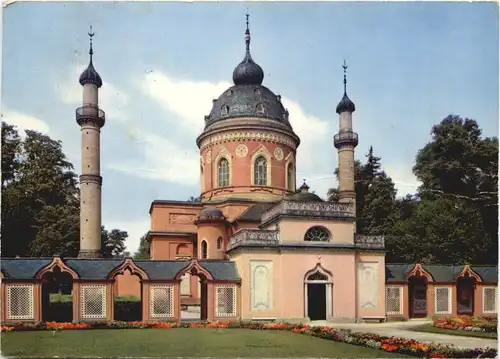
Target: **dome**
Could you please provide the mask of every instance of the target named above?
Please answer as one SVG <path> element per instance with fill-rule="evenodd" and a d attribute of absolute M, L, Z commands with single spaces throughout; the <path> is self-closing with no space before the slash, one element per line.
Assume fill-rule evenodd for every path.
<path fill-rule="evenodd" d="M 261 85 L 263 81 L 264 75 L 263 69 L 259 65 L 253 61 L 253 60 L 248 49 L 245 56 L 243 61 L 237 65 L 233 72 L 233 83 L 236 85 Z"/>
<path fill-rule="evenodd" d="M 348 97 L 346 92 L 344 92 L 344 94 L 341 100 L 337 106 L 336 111 L 339 114 L 343 112 L 348 112 L 353 113 L 355 110 L 355 106 L 353 102 Z"/>
<path fill-rule="evenodd" d="M 221 94 L 217 100 L 214 100 L 212 109 L 209 116 L 206 117 L 206 127 L 219 120 L 238 117 L 253 117 L 266 118 L 278 121 L 291 127 L 288 120 L 288 113 L 281 102 L 281 97 L 276 95 L 270 90 L 264 86 L 257 84 L 239 84 L 231 87 Z"/>
<path fill-rule="evenodd" d="M 324 202 L 319 196 L 313 193 L 309 193 L 308 190 L 309 190 L 309 186 L 304 182 L 300 188 L 300 192 L 297 193 L 291 197 L 291 200 L 295 201 L 299 201 L 320 202 Z"/>
<path fill-rule="evenodd" d="M 217 208 L 204 208 L 200 213 L 198 217 L 199 220 L 221 219 L 225 218 L 221 210 Z"/>
<path fill-rule="evenodd" d="M 91 60 L 88 66 L 82 73 L 80 76 L 79 81 L 82 86 L 86 84 L 93 84 L 97 86 L 99 89 L 102 85 L 102 80 L 100 76 L 97 72 L 94 67 L 91 58 Z"/>

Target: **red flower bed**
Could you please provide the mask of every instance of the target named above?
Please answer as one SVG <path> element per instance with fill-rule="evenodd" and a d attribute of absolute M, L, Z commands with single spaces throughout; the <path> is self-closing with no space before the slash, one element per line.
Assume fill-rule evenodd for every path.
<path fill-rule="evenodd" d="M 451 316 L 453 317 L 440 318 L 433 321 L 433 326 L 437 328 L 452 330 L 456 330 L 490 332 L 497 332 L 497 317 L 483 317 L 461 316 Z"/>
<path fill-rule="evenodd" d="M 0 330 L 4 332 L 30 330 L 65 330 L 94 329 L 169 328 L 235 328 L 261 330 L 285 330 L 300 334 L 313 336 L 344 343 L 373 348 L 389 352 L 404 354 L 423 358 L 495 358 L 497 354 L 497 349 L 459 349 L 452 346 L 447 346 L 423 343 L 410 339 L 391 337 L 386 337 L 370 333 L 360 333 L 345 329 L 339 329 L 328 327 L 301 325 L 303 324 L 275 323 L 235 322 L 226 321 L 185 323 L 181 322 L 116 322 L 76 323 L 59 323 L 55 322 L 35 323 L 23 323 L 1 326 Z M 447 325 L 448 321 L 440 319 L 434 323 L 441 325 Z"/>

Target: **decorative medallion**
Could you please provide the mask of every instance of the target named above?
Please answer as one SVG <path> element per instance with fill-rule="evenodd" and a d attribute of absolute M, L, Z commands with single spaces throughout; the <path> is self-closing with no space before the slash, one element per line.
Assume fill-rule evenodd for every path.
<path fill-rule="evenodd" d="M 276 147 L 274 151 L 274 156 L 277 160 L 281 161 L 284 157 L 284 155 L 283 151 L 280 147 Z"/>
<path fill-rule="evenodd" d="M 206 161 L 207 163 L 211 163 L 212 159 L 212 153 L 210 149 L 209 151 L 207 151 L 206 157 Z"/>
<path fill-rule="evenodd" d="M 248 154 L 248 150 L 247 146 L 243 144 L 239 144 L 236 148 L 235 152 L 238 157 L 244 157 Z"/>

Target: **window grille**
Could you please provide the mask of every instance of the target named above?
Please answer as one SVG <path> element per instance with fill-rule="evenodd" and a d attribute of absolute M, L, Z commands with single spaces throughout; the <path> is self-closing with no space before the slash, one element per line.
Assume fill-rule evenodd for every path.
<path fill-rule="evenodd" d="M 315 272 L 308 276 L 307 280 L 310 281 L 327 281 L 328 279 L 328 277 L 324 274 L 319 272 Z"/>
<path fill-rule="evenodd" d="M 106 285 L 81 285 L 81 317 L 84 319 L 106 319 L 106 306 L 107 308 L 106 293 L 107 295 Z"/>
<path fill-rule="evenodd" d="M 451 309 L 451 288 L 449 287 L 435 287 L 435 313 L 438 314 L 451 314 L 452 310 Z"/>
<path fill-rule="evenodd" d="M 29 320 L 34 319 L 34 290 L 33 285 L 7 285 L 7 319 L 11 320 Z"/>
<path fill-rule="evenodd" d="M 497 311 L 497 288 L 493 287 L 483 287 L 483 313 L 496 313 Z"/>
<path fill-rule="evenodd" d="M 267 162 L 265 158 L 261 156 L 256 159 L 256 160 L 254 164 L 254 184 L 258 186 L 266 186 L 267 184 Z"/>
<path fill-rule="evenodd" d="M 153 318 L 170 318 L 174 317 L 174 310 L 173 306 L 174 294 L 174 289 L 173 285 L 155 285 L 150 287 L 150 316 Z"/>
<path fill-rule="evenodd" d="M 236 285 L 216 285 L 215 288 L 216 296 L 215 300 L 216 310 L 216 317 L 236 317 Z"/>
<path fill-rule="evenodd" d="M 219 162 L 218 167 L 218 187 L 224 187 L 229 186 L 229 163 L 227 159 L 226 158 L 222 158 Z"/>
<path fill-rule="evenodd" d="M 386 314 L 389 315 L 398 315 L 403 314 L 403 288 L 400 286 L 388 286 L 385 288 L 386 296 L 385 300 Z"/>
<path fill-rule="evenodd" d="M 321 241 L 319 242 L 326 241 L 324 242 L 330 241 L 330 235 L 329 231 L 325 228 L 320 226 L 316 226 L 309 228 L 305 235 L 304 240 L 307 241 Z"/>

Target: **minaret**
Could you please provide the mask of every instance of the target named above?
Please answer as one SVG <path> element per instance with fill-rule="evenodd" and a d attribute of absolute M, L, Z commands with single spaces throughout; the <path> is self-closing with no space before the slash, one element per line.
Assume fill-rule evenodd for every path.
<path fill-rule="evenodd" d="M 98 90 L 102 85 L 102 80 L 93 65 L 93 57 L 92 38 L 94 35 L 90 26 L 89 38 L 90 36 L 90 50 L 89 48 L 90 61 L 87 67 L 80 76 L 79 81 L 83 88 L 83 106 L 76 110 L 76 121 L 81 126 L 82 144 L 82 171 L 80 177 L 80 249 L 78 257 L 83 258 L 96 258 L 101 257 L 101 192 L 102 178 L 100 175 L 100 129 L 105 125 L 105 114 L 98 106 Z"/>
<path fill-rule="evenodd" d="M 358 134 L 352 130 L 352 114 L 355 110 L 355 105 L 348 97 L 346 89 L 347 82 L 346 75 L 347 66 L 345 60 L 343 66 L 344 72 L 344 93 L 343 97 L 337 106 L 336 111 L 339 115 L 339 133 L 334 136 L 334 146 L 338 149 L 339 171 L 339 183 L 338 187 L 339 193 L 339 203 L 352 202 L 355 215 L 356 211 L 356 198 L 354 178 L 354 152 L 355 148 L 358 144 Z"/>

